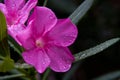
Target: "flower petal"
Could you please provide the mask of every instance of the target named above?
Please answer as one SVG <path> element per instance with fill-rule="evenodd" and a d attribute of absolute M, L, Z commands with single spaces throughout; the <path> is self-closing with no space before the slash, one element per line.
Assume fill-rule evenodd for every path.
<path fill-rule="evenodd" d="M 51 31 L 49 31 L 47 35 L 51 40 L 52 38 L 51 42 L 52 40 L 52 43 L 57 44 L 55 45 L 63 46 L 63 47 L 71 45 L 75 40 L 77 36 L 78 31 L 77 30 L 76 26 L 73 24 L 72 23 L 69 18 L 67 19 L 59 19 L 57 23 L 54 28 L 51 29 Z"/>
<path fill-rule="evenodd" d="M 20 9 L 18 13 L 19 15 L 19 22 L 23 23 L 23 25 L 28 18 L 30 12 L 36 5 L 38 1 L 39 0 L 28 0 L 27 2 L 21 10 Z"/>
<path fill-rule="evenodd" d="M 16 35 L 17 40 L 20 42 L 23 47 L 27 50 L 31 49 L 35 47 L 34 40 L 34 38 L 32 38 L 31 27 L 31 25 L 32 21 L 27 27 Z"/>
<path fill-rule="evenodd" d="M 53 46 L 49 46 L 47 50 L 46 49 L 48 56 L 49 56 L 51 60 L 50 67 L 51 69 L 57 72 L 65 72 L 69 70 L 73 61 L 74 61 L 74 58 L 68 48 L 64 47 Z"/>
<path fill-rule="evenodd" d="M 12 13 L 22 8 L 25 2 L 25 0 L 4 0 L 6 6 L 9 13 L 10 12 L 11 13 L 12 11 Z"/>
<path fill-rule="evenodd" d="M 53 26 L 54 28 L 55 23 L 56 25 L 57 19 L 54 13 L 49 9 L 45 7 L 36 7 L 34 10 L 33 14 L 31 16 L 28 21 L 28 22 L 34 19 L 35 20 L 33 25 L 34 27 L 34 31 L 35 33 L 34 34 L 38 36 L 39 35 L 43 34 L 43 30 L 44 32 L 45 33 L 51 29 Z"/>
<path fill-rule="evenodd" d="M 46 53 L 43 51 L 45 50 L 35 49 L 33 50 L 32 50 L 24 52 L 23 53 L 22 55 L 26 63 L 30 64 L 30 65 L 34 66 L 39 73 L 43 73 L 48 66 L 49 66 L 50 62 L 50 60 Z"/>
<path fill-rule="evenodd" d="M 0 4 L 0 9 L 4 14 L 5 16 L 7 14 L 7 10 L 5 5 L 1 3 Z"/>
<path fill-rule="evenodd" d="M 38 1 L 39 0 L 28 0 L 24 7 L 22 9 L 23 11 L 30 12 L 32 9 L 33 8 L 35 7 Z"/>
<path fill-rule="evenodd" d="M 21 24 L 18 24 L 14 25 L 8 26 L 7 30 L 8 28 L 8 34 L 11 36 L 21 45 L 21 44 L 17 38 L 16 37 L 17 34 L 20 33 L 21 33 L 21 31 L 25 29 L 25 25 Z"/>

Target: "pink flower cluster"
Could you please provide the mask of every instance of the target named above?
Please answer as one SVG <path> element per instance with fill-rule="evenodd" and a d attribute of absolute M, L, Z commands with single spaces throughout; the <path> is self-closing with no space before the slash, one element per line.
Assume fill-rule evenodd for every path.
<path fill-rule="evenodd" d="M 35 68 L 39 73 L 43 73 L 46 69 L 48 67 L 57 72 L 65 72 L 69 70 L 73 61 L 74 61 L 74 58 L 70 51 L 67 47 L 71 45 L 75 40 L 78 32 L 76 26 L 73 24 L 72 23 L 69 18 L 63 19 L 57 19 L 54 13 L 49 9 L 45 7 L 42 7 L 36 6 L 37 2 L 37 0 L 28 0 L 26 3 L 25 0 L 4 0 L 4 4 L 0 3 L 0 9 L 4 14 L 6 17 L 8 30 L 8 34 L 12 36 L 19 44 L 25 48 L 25 50 L 22 54 L 23 58 L 25 61 L 27 63 L 35 67 Z M 34 10 L 31 15 L 30 12 L 34 7 Z M 27 24 L 26 26 L 25 23 L 27 19 L 28 19 Z M 28 17 L 30 13 L 30 15 L 29 19 Z"/>

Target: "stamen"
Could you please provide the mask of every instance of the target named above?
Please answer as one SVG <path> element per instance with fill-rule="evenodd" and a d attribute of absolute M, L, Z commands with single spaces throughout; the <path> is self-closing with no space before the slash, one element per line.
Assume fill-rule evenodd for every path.
<path fill-rule="evenodd" d="M 42 47 L 40 48 L 44 47 L 44 43 L 42 39 L 38 39 L 37 41 L 36 39 L 36 46 L 38 47 Z"/>

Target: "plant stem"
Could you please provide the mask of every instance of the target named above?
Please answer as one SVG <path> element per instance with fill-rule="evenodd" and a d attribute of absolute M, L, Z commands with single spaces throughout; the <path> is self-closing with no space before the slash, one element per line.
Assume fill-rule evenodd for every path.
<path fill-rule="evenodd" d="M 48 1 L 49 0 L 45 0 L 43 4 L 43 6 L 46 6 Z"/>
<path fill-rule="evenodd" d="M 43 79 L 41 80 L 47 80 L 47 78 L 51 70 L 49 69 L 47 69 L 43 76 Z"/>

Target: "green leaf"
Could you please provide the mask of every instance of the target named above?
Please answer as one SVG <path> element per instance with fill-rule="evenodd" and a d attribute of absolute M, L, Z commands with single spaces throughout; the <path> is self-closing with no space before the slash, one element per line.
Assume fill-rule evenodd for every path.
<path fill-rule="evenodd" d="M 7 29 L 5 17 L 1 11 L 0 12 L 0 56 L 10 56 L 10 54 L 7 40 Z"/>
<path fill-rule="evenodd" d="M 47 80 L 49 73 L 50 75 L 51 69 L 48 68 L 44 74 L 42 80 Z"/>
<path fill-rule="evenodd" d="M 72 22 L 76 24 L 80 21 L 78 20 L 81 20 L 84 15 L 85 15 L 92 5 L 94 0 L 84 0 L 84 2 L 72 13 L 69 17 L 72 21 Z"/>
<path fill-rule="evenodd" d="M 86 50 L 78 53 L 74 55 L 75 57 L 75 61 L 81 60 L 96 54 L 104 50 L 110 46 L 114 44 L 120 40 L 120 38 L 116 38 L 109 40 L 102 43 L 92 48 Z"/>
<path fill-rule="evenodd" d="M 109 73 L 108 73 L 94 79 L 92 80 L 119 80 L 120 76 L 120 71 L 114 71 Z"/>
<path fill-rule="evenodd" d="M 14 61 L 8 57 L 7 57 L 5 58 L 4 59 L 4 60 L 0 62 L 0 72 L 6 72 L 14 68 Z"/>
<path fill-rule="evenodd" d="M 44 2 L 43 6 L 46 6 L 48 1 L 49 0 L 44 0 Z"/>
<path fill-rule="evenodd" d="M 15 66 L 15 68 L 21 69 L 25 69 L 32 68 L 32 66 L 28 64 L 24 63 L 23 64 L 19 63 L 16 63 Z"/>
<path fill-rule="evenodd" d="M 12 75 L 8 75 L 1 77 L 0 76 L 0 80 L 9 79 L 20 77 L 24 77 L 26 75 L 22 74 L 16 74 Z"/>
<path fill-rule="evenodd" d="M 11 37 L 9 35 L 8 39 L 8 43 L 10 46 L 11 47 L 21 56 L 22 51 L 23 53 L 23 48 Z"/>
<path fill-rule="evenodd" d="M 0 10 L 0 57 L 3 61 L 0 62 L 0 72 L 5 72 L 11 70 L 14 66 L 14 62 L 11 58 L 10 60 L 10 52 L 7 39 L 8 39 L 7 31 L 6 20 L 4 15 Z"/>
<path fill-rule="evenodd" d="M 7 30 L 5 17 L 4 16 L 2 12 L 0 10 L 0 41 L 2 41 L 5 37 L 6 39 L 7 34 Z"/>

